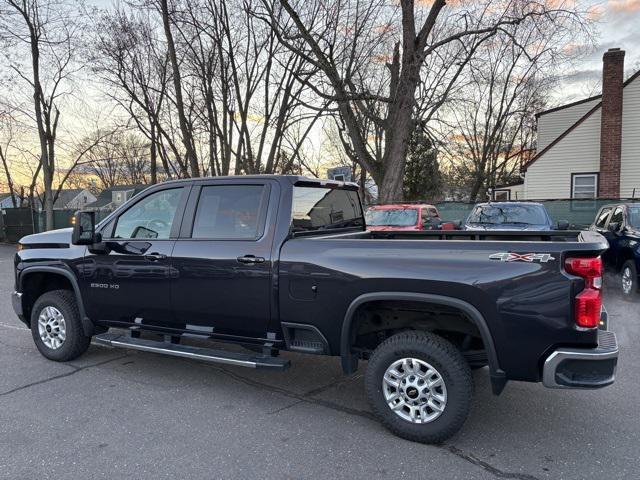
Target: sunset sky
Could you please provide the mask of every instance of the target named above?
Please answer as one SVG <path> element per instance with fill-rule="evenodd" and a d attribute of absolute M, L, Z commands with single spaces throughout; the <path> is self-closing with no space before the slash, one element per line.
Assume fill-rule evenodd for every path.
<path fill-rule="evenodd" d="M 564 83 L 567 89 L 563 88 L 555 95 L 562 104 L 564 95 L 578 98 L 581 96 L 599 92 L 599 84 L 601 77 L 602 55 L 607 49 L 618 47 L 626 51 L 625 66 L 627 76 L 640 69 L 640 0 L 610 0 L 598 2 L 588 2 L 593 12 L 595 12 L 598 19 L 596 27 L 598 35 L 597 39 L 598 47 L 576 66 L 573 71 L 565 73 Z M 597 88 L 598 92 L 591 92 L 592 88 Z"/>

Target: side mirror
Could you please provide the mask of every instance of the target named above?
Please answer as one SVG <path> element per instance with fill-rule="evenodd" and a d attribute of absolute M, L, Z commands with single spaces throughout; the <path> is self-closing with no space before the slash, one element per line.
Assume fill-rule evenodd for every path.
<path fill-rule="evenodd" d="M 570 225 L 569 226 L 569 222 L 566 220 L 559 220 L 557 223 L 557 229 L 560 230 L 568 230 Z"/>
<path fill-rule="evenodd" d="M 611 222 L 613 223 L 609 223 L 608 228 L 609 231 L 613 233 L 617 233 L 620 229 L 620 223 L 616 222 Z"/>
<path fill-rule="evenodd" d="M 74 216 L 74 221 L 72 237 L 72 244 L 77 245 L 91 245 L 96 243 L 95 222 L 95 212 L 91 211 L 78 211 Z"/>

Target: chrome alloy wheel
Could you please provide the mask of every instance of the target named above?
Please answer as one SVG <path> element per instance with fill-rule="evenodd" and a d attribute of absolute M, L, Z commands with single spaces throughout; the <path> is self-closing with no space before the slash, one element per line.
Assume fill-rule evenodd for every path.
<path fill-rule="evenodd" d="M 629 267 L 625 267 L 622 272 L 622 284 L 623 292 L 626 294 L 630 294 L 633 286 L 633 281 L 632 272 L 630 268 Z"/>
<path fill-rule="evenodd" d="M 38 333 L 44 345 L 53 350 L 60 348 L 63 344 L 66 338 L 66 326 L 64 317 L 58 309 L 52 306 L 48 306 L 43 308 L 38 318 Z"/>
<path fill-rule="evenodd" d="M 433 366 L 422 360 L 414 358 L 403 358 L 392 363 L 387 369 L 383 378 L 383 393 L 389 408 L 401 418 L 412 423 L 423 424 L 431 422 L 438 418 L 444 411 L 447 403 L 447 392 L 443 377 Z"/>

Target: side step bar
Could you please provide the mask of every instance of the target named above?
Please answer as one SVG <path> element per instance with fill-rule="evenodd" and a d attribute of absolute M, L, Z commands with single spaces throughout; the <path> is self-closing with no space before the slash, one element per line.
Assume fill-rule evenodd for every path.
<path fill-rule="evenodd" d="M 171 343 L 131 337 L 127 335 L 108 333 L 96 335 L 93 339 L 95 343 L 116 347 L 155 353 L 215 363 L 253 368 L 265 368 L 277 370 L 286 370 L 290 365 L 289 360 L 280 358 L 249 353 L 232 352 Z"/>

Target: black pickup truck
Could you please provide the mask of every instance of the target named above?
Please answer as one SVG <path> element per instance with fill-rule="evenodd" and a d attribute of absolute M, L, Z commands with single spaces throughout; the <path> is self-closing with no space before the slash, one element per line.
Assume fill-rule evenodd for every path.
<path fill-rule="evenodd" d="M 474 386 L 471 369 L 487 366 L 494 394 L 499 394 L 508 380 L 536 382 L 555 388 L 600 388 L 613 383 L 618 353 L 615 335 L 606 330 L 606 314 L 601 305 L 601 256 L 608 242 L 594 231 L 500 232 L 430 231 L 404 232 L 367 232 L 356 185 L 290 176 L 245 176 L 171 181 L 148 188 L 96 225 L 93 212 L 77 212 L 74 228 L 23 237 L 15 258 L 14 308 L 21 320 L 30 326 L 36 346 L 45 357 L 57 361 L 69 361 L 86 351 L 91 341 L 107 345 L 252 368 L 286 369 L 290 360 L 278 355 L 281 350 L 340 357 L 345 374 L 355 373 L 360 359 L 369 361 L 364 380 L 371 409 L 389 429 L 402 437 L 421 442 L 441 442 L 460 429 L 469 411 Z M 245 348 L 224 348 L 207 345 L 205 341 L 235 343 Z"/>

